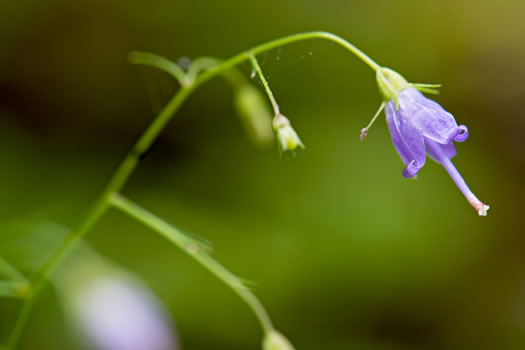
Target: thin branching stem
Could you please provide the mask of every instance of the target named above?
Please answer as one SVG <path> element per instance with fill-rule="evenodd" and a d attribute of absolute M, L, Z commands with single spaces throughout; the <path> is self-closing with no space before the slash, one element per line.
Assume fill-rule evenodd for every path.
<path fill-rule="evenodd" d="M 168 240 L 177 246 L 207 269 L 226 284 L 246 302 L 254 312 L 266 334 L 273 329 L 272 323 L 264 308 L 260 302 L 247 286 L 245 286 L 241 280 L 212 258 L 205 249 L 196 244 L 194 240 L 187 236 L 179 230 L 162 219 L 123 196 L 116 193 L 111 196 L 111 204 L 115 207 L 163 236 Z"/>
<path fill-rule="evenodd" d="M 155 60 L 157 67 L 170 70 L 171 74 L 177 77 L 182 86 L 153 121 L 121 163 L 105 188 L 88 211 L 77 229 L 71 232 L 63 243 L 38 272 L 36 279 L 32 283 L 32 293 L 27 297 L 14 325 L 7 344 L 9 349 L 14 350 L 18 343 L 21 334 L 36 301 L 48 279 L 68 254 L 93 227 L 110 206 L 110 199 L 113 194 L 119 192 L 122 188 L 142 157 L 181 106 L 187 99 L 199 86 L 239 64 L 250 59 L 254 55 L 296 42 L 313 39 L 323 39 L 331 41 L 341 46 L 351 52 L 375 71 L 381 69 L 379 65 L 355 46 L 342 38 L 331 33 L 319 31 L 291 35 L 262 44 L 240 53 L 210 68 L 198 75 L 192 83 L 188 85 L 183 84 L 185 76 L 183 71 L 176 68 L 177 66 L 166 60 L 156 60 L 159 57 L 155 55 L 148 57 Z M 132 63 L 142 63 L 138 58 L 132 56 Z"/>

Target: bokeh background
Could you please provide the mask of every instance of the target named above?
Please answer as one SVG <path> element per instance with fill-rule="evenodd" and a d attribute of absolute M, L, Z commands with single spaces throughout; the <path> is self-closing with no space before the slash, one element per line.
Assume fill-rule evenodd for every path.
<path fill-rule="evenodd" d="M 524 349 L 525 343 L 525 240 L 522 220 L 524 199 L 525 123 L 523 108 L 525 72 L 525 3 L 519 0 L 367 1 L 122 1 L 23 0 L 1 2 L 0 23 L 0 251 L 26 273 L 32 273 L 56 247 L 69 227 L 73 228 L 133 143 L 178 86 L 162 73 L 128 64 L 125 56 L 132 50 L 147 50 L 174 60 L 209 55 L 225 58 L 264 41 L 300 31 L 329 30 L 351 41 L 380 63 L 401 72 L 409 81 L 445 84 L 436 100 L 470 128 L 470 139 L 459 146 L 455 163 L 475 193 L 492 207 L 487 218 L 479 218 L 441 167 L 429 161 L 415 182 L 401 178 L 402 163 L 393 148 L 385 122 L 377 122 L 363 143 L 358 135 L 381 103 L 372 70 L 338 46 L 317 40 L 287 46 L 258 57 L 284 113 L 289 117 L 308 148 L 295 157 L 280 158 L 275 147 L 262 150 L 252 146 L 245 136 L 232 105 L 232 91 L 218 78 L 199 89 L 165 130 L 123 191 L 126 195 L 185 230 L 214 242 L 214 256 L 233 272 L 256 283 L 256 291 L 278 327 L 300 349 Z M 261 331 L 251 312 L 226 286 L 156 234 L 114 210 L 89 234 L 88 242 L 105 256 L 144 279 L 166 305 L 177 326 L 184 349 L 260 349 Z M 24 333 L 20 349 L 85 349 L 73 336 L 57 292 L 47 287 Z M 12 300 L 0 300 L 1 339 L 5 339 L 19 304 Z"/>

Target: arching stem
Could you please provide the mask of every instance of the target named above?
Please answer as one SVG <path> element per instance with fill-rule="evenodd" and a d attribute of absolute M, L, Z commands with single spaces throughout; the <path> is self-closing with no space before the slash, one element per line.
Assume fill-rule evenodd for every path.
<path fill-rule="evenodd" d="M 15 350 L 30 313 L 47 281 L 55 270 L 76 245 L 93 227 L 104 214 L 110 205 L 110 197 L 121 190 L 145 153 L 181 106 L 187 99 L 200 85 L 258 54 L 267 51 L 296 42 L 313 39 L 323 39 L 331 41 L 343 47 L 356 56 L 376 72 L 380 68 L 378 64 L 351 43 L 334 34 L 321 31 L 316 31 L 291 35 L 259 45 L 236 55 L 201 73 L 188 85 L 183 83 L 186 76 L 183 71 L 163 60 L 156 61 L 158 66 L 168 67 L 173 75 L 181 82 L 182 86 L 145 131 L 121 163 L 107 185 L 87 212 L 78 229 L 72 231 L 63 243 L 38 272 L 36 279 L 32 284 L 32 294 L 26 298 L 8 340 L 8 349 Z M 132 55 L 132 63 L 142 63 L 137 60 L 133 61 Z"/>

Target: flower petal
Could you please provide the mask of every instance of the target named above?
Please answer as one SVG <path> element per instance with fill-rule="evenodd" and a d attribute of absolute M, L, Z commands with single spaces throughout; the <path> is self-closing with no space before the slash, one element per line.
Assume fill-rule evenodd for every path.
<path fill-rule="evenodd" d="M 401 113 L 410 116 L 410 123 L 425 137 L 441 144 L 448 144 L 458 135 L 464 132 L 457 124 L 453 116 L 442 108 L 439 104 L 432 100 L 427 98 L 415 88 L 407 88 L 400 93 L 399 98 L 399 109 Z"/>
<path fill-rule="evenodd" d="M 425 146 L 428 154 L 436 163 L 442 164 L 441 157 L 445 157 L 451 160 L 457 153 L 453 141 L 447 144 L 441 144 L 425 137 Z M 439 151 L 439 153 L 436 152 Z"/>
<path fill-rule="evenodd" d="M 462 142 L 466 141 L 469 135 L 467 127 L 464 125 L 460 125 L 459 128 L 461 132 L 454 138 L 454 141 L 458 142 Z"/>
<path fill-rule="evenodd" d="M 387 124 L 389 128 L 394 146 L 406 167 L 403 172 L 403 177 L 411 177 L 415 176 L 425 163 L 426 158 L 426 154 L 423 136 L 421 134 L 418 129 L 414 127 L 410 121 L 411 115 L 406 113 L 406 109 L 400 109 L 396 111 L 395 105 L 393 101 L 389 101 L 385 110 Z"/>

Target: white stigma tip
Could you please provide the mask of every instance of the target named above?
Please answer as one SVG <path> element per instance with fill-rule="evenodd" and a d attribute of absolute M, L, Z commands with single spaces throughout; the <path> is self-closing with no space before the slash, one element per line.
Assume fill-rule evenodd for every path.
<path fill-rule="evenodd" d="M 487 216 L 487 212 L 490 208 L 491 207 L 483 203 L 479 202 L 476 206 L 475 204 L 475 208 L 477 211 L 479 216 Z"/>

